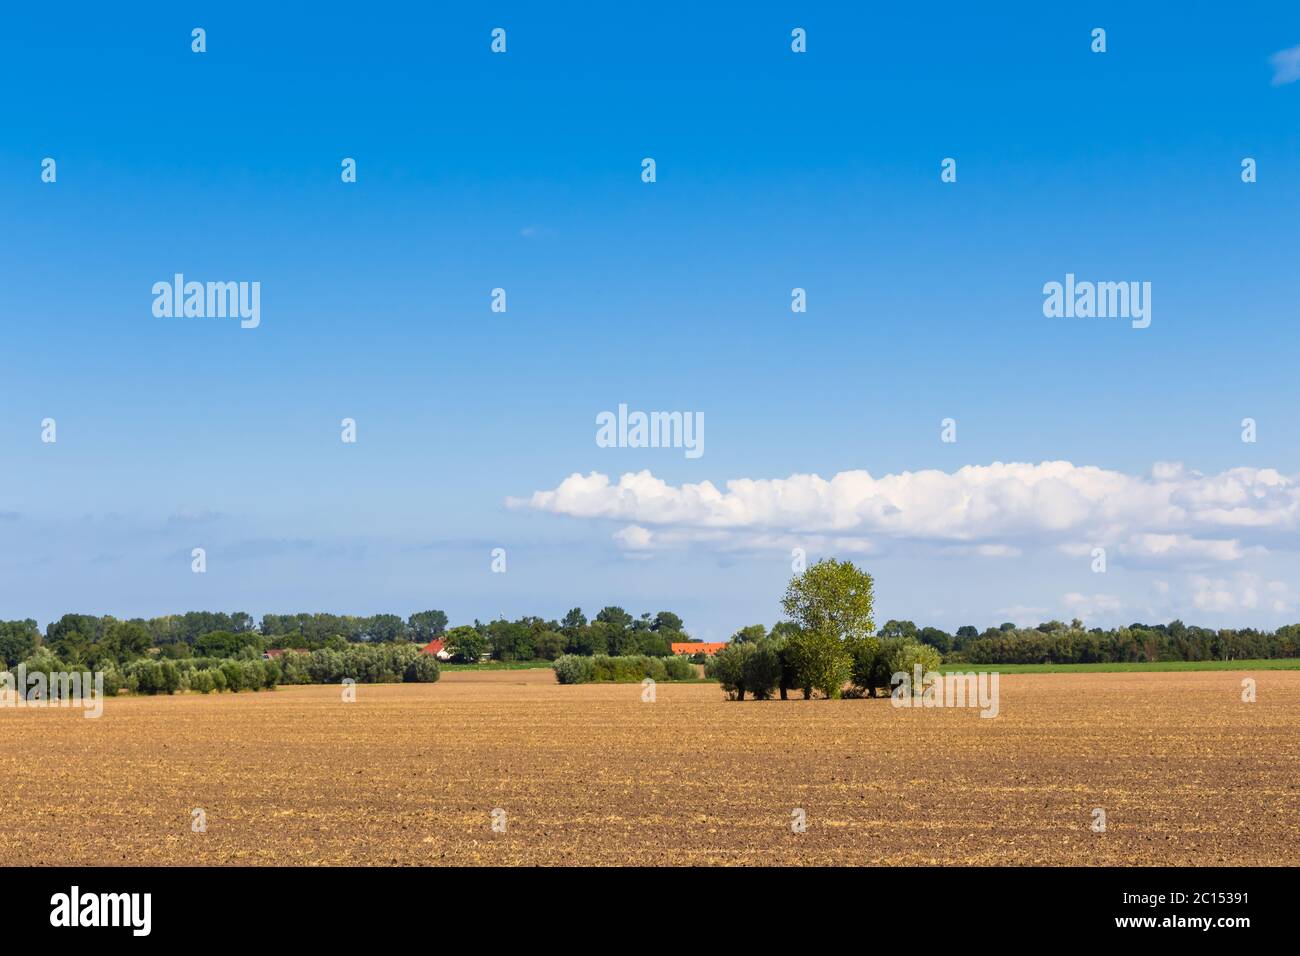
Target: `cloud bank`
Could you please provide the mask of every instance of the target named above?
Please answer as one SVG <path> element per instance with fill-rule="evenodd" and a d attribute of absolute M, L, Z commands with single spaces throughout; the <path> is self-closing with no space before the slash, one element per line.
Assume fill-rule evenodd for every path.
<path fill-rule="evenodd" d="M 1207 476 L 1175 463 L 1157 463 L 1147 475 L 1136 475 L 1063 461 L 968 465 L 951 473 L 927 470 L 874 477 L 865 470 L 844 471 L 826 479 L 814 474 L 796 474 L 784 479 L 733 479 L 720 489 L 709 481 L 671 485 L 647 471 L 624 474 L 616 482 L 603 473 L 572 474 L 553 489 L 507 500 L 507 505 L 584 519 L 623 522 L 613 540 L 630 553 L 699 543 L 725 549 L 785 548 L 811 539 L 846 550 L 869 552 L 904 541 L 995 558 L 1016 556 L 1033 547 L 1053 547 L 1070 554 L 1087 554 L 1092 547 L 1113 548 L 1129 562 L 1157 566 L 1230 562 L 1277 547 L 1295 548 L 1294 533 L 1300 521 L 1300 476 L 1286 476 L 1273 469 L 1237 468 Z"/>

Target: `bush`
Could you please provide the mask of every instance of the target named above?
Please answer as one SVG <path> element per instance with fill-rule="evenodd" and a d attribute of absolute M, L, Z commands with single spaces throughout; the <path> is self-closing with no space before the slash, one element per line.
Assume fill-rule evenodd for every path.
<path fill-rule="evenodd" d="M 856 642 L 852 649 L 851 680 L 859 696 L 863 693 L 875 698 L 877 687 L 889 687 L 889 673 L 887 664 L 884 658 L 884 646 L 895 643 L 902 643 L 902 639 L 892 639 L 883 641 L 875 637 L 869 637 Z"/>
<path fill-rule="evenodd" d="M 899 642 L 896 646 L 892 646 L 884 656 L 889 670 L 891 687 L 894 673 L 906 673 L 911 681 L 914 676 L 914 668 L 920 665 L 923 677 L 927 671 L 937 671 L 942 661 L 940 653 L 931 646 L 908 640 Z M 918 683 L 912 680 L 912 691 L 915 696 L 920 696 L 923 687 Z"/>
<path fill-rule="evenodd" d="M 343 652 L 330 648 L 323 648 L 309 653 L 305 668 L 311 683 L 321 684 L 336 683 L 345 675 Z"/>
<path fill-rule="evenodd" d="M 256 692 L 269 687 L 273 688 L 278 678 L 278 666 L 271 661 L 267 661 L 260 659 L 237 661 L 241 672 L 241 686 Z M 268 671 L 265 665 L 272 666 L 273 671 Z M 270 679 L 270 683 L 266 682 Z"/>
<path fill-rule="evenodd" d="M 224 677 L 227 689 L 236 693 L 244 688 L 244 671 L 239 662 L 228 660 L 222 663 L 220 670 Z"/>
<path fill-rule="evenodd" d="M 698 672 L 693 664 L 686 657 L 674 655 L 663 659 L 667 680 L 674 681 L 695 680 L 698 676 Z"/>
<path fill-rule="evenodd" d="M 408 664 L 402 679 L 407 682 L 432 683 L 438 681 L 440 677 L 440 669 L 437 659 L 431 654 L 420 653 Z"/>
<path fill-rule="evenodd" d="M 116 696 L 125 686 L 125 676 L 117 666 L 110 664 L 103 667 L 103 693 L 107 696 Z"/>
<path fill-rule="evenodd" d="M 285 684 L 303 684 L 310 683 L 310 676 L 308 672 L 308 660 L 311 655 L 299 653 L 289 650 L 281 657 L 278 663 L 281 672 L 280 683 Z"/>
<path fill-rule="evenodd" d="M 157 694 L 161 683 L 160 668 L 156 662 L 148 660 L 137 660 L 128 664 L 125 673 L 127 688 L 133 692 L 144 694 Z"/>
<path fill-rule="evenodd" d="M 156 665 L 160 672 L 160 681 L 159 690 L 169 695 L 174 694 L 181 686 L 181 672 L 175 661 L 167 660 Z"/>
<path fill-rule="evenodd" d="M 753 694 L 756 699 L 768 699 L 780 684 L 782 675 L 782 663 L 778 644 L 764 637 L 756 642 L 746 644 L 753 649 L 744 657 L 741 667 L 741 674 L 745 690 Z"/>
<path fill-rule="evenodd" d="M 593 667 L 592 680 L 596 682 L 639 682 L 648 677 L 655 680 L 667 680 L 666 670 L 661 660 L 642 655 L 611 656 L 597 655 L 592 659 Z"/>
<path fill-rule="evenodd" d="M 212 676 L 212 672 L 207 670 L 195 670 L 189 675 L 190 689 L 202 694 L 209 694 L 213 692 L 215 688 L 215 683 Z"/>
<path fill-rule="evenodd" d="M 660 658 L 642 655 L 608 656 L 563 655 L 551 665 L 560 684 L 575 684 L 593 682 L 641 682 L 648 677 L 656 681 L 687 680 L 695 678 L 695 670 L 687 661 L 674 658 Z"/>
<path fill-rule="evenodd" d="M 206 671 L 211 677 L 214 691 L 219 693 L 228 689 L 225 672 L 220 668 L 212 668 Z"/>
<path fill-rule="evenodd" d="M 594 671 L 593 658 L 579 655 L 566 655 L 559 656 L 551 665 L 559 684 L 578 684 L 592 682 Z"/>
<path fill-rule="evenodd" d="M 750 643 L 729 643 L 708 659 L 705 668 L 706 677 L 717 680 L 730 699 L 743 700 L 746 688 L 744 677 L 745 660 L 754 650 L 754 645 Z"/>

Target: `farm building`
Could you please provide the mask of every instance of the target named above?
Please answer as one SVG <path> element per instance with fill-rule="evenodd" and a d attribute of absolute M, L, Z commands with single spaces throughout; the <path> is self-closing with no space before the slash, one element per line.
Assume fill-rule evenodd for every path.
<path fill-rule="evenodd" d="M 440 638 L 431 641 L 420 649 L 424 653 L 432 654 L 440 660 L 445 661 L 450 660 L 452 656 L 445 648 L 445 641 Z"/>
<path fill-rule="evenodd" d="M 673 642 L 670 646 L 673 654 L 690 656 L 701 653 L 711 657 L 726 646 L 726 642 Z"/>

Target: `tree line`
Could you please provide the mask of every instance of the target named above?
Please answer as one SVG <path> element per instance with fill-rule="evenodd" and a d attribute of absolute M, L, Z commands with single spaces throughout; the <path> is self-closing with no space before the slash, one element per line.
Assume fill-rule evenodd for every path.
<path fill-rule="evenodd" d="M 1077 618 L 1067 624 L 1056 619 L 1023 629 L 1007 622 L 979 633 L 973 625 L 960 628 L 952 636 L 935 627 L 918 628 L 912 621 L 889 620 L 879 631 L 881 638 L 902 638 L 935 647 L 947 663 L 997 664 L 1002 663 L 1142 663 L 1160 661 L 1191 661 L 1290 658 L 1300 656 L 1300 624 L 1289 624 L 1272 631 L 1252 629 L 1214 629 L 1186 625 L 1179 619 L 1163 625 L 1136 623 L 1112 629 L 1088 628 Z"/>
<path fill-rule="evenodd" d="M 1274 630 L 1204 628 L 1173 621 L 1167 624 L 1135 624 L 1111 629 L 1085 628 L 1081 621 L 1050 621 L 1022 629 L 1009 622 L 980 631 L 968 624 L 951 633 L 905 620 L 890 620 L 877 630 L 871 616 L 871 577 L 847 562 L 828 560 L 806 570 L 788 589 L 783 603 L 787 618 L 768 629 L 758 624 L 740 628 L 710 671 L 719 677 L 734 672 L 740 659 L 759 652 L 748 665 L 753 694 L 816 686 L 805 676 L 821 668 L 815 679 L 828 683 L 838 672 L 864 693 L 872 692 L 868 676 L 885 666 L 871 655 L 918 655 L 917 646 L 936 652 L 945 663 L 1130 663 L 1300 657 L 1300 623 Z M 427 610 L 408 615 L 265 614 L 259 622 L 245 612 L 194 611 L 145 619 L 67 613 L 41 631 L 35 619 L 0 621 L 0 664 L 12 668 L 42 648 L 71 669 L 119 667 L 146 656 L 165 660 L 258 658 L 266 649 L 331 650 L 341 653 L 358 646 L 421 645 L 440 637 L 456 662 L 556 660 L 562 656 L 668 659 L 673 643 L 693 641 L 679 616 L 669 610 L 635 616 L 620 607 L 607 605 L 590 620 L 577 606 L 557 620 L 528 616 L 450 627 L 445 611 Z M 780 661 L 780 677 L 773 684 L 764 676 L 775 672 L 773 654 Z M 823 642 L 828 634 L 839 642 L 838 650 Z"/>
<path fill-rule="evenodd" d="M 65 614 L 42 632 L 34 619 L 0 621 L 0 663 L 13 667 L 42 649 L 71 667 L 101 669 L 147 657 L 171 660 L 194 658 L 232 659 L 244 656 L 260 657 L 264 651 L 274 649 L 345 652 L 357 646 L 420 646 L 440 637 L 456 660 L 474 663 L 486 657 L 502 661 L 554 660 L 562 655 L 669 657 L 673 642 L 690 640 L 681 618 L 670 610 L 636 617 L 618 606 L 606 606 L 590 621 L 580 607 L 571 609 L 559 620 L 528 616 L 513 621 L 502 619 L 449 628 L 448 614 L 440 610 L 420 611 L 405 619 L 393 613 L 366 617 L 322 613 L 264 614 L 259 624 L 249 613 L 196 611 L 150 618 L 120 620 L 110 615 Z"/>

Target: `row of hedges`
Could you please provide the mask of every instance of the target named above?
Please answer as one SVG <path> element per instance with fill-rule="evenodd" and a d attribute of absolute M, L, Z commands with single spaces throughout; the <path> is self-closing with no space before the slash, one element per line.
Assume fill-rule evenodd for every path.
<path fill-rule="evenodd" d="M 138 660 L 128 663 L 124 669 L 125 687 L 136 693 L 153 694 L 192 690 L 201 693 L 229 691 L 274 689 L 280 681 L 281 673 L 278 663 L 269 660 L 200 658 L 180 660 Z"/>
<path fill-rule="evenodd" d="M 21 669 L 24 677 L 29 679 L 38 674 L 44 676 L 44 693 L 49 700 L 58 700 L 62 698 L 65 685 L 56 676 L 60 674 L 85 673 L 88 668 L 68 666 L 43 646 L 13 669 Z M 110 664 L 104 670 L 103 692 L 107 696 L 117 695 L 127 684 L 121 669 Z M 90 697 L 94 691 L 93 677 L 91 682 L 79 684 L 82 698 Z M 18 687 L 19 693 L 26 694 L 31 692 L 31 686 Z"/>
<path fill-rule="evenodd" d="M 598 682 L 639 682 L 647 678 L 657 681 L 678 681 L 694 679 L 697 675 L 696 669 L 689 661 L 679 657 L 660 658 L 643 655 L 621 656 L 596 655 L 592 656 L 574 655 L 562 655 L 552 665 L 558 682 L 562 684 L 574 684 Z"/>
<path fill-rule="evenodd" d="M 347 678 L 359 683 L 436 682 L 441 677 L 437 659 L 411 644 L 378 644 L 374 645 L 354 645 L 341 649 L 325 648 L 308 653 L 286 652 L 279 662 L 282 673 L 281 682 L 287 684 L 315 684 L 338 683 Z"/>
<path fill-rule="evenodd" d="M 201 693 L 272 689 L 281 684 L 340 683 L 345 677 L 361 683 L 434 682 L 441 677 L 437 659 L 412 645 L 360 645 L 342 650 L 324 649 L 309 653 L 288 652 L 278 661 L 262 659 L 251 651 L 243 651 L 238 658 L 197 657 L 174 659 L 137 658 L 120 668 L 112 664 L 103 665 L 104 694 L 113 697 L 123 689 L 142 694 L 172 694 L 190 690 Z M 27 674 L 44 673 L 49 686 L 58 688 L 48 675 L 86 668 L 68 666 L 44 647 L 24 662 Z"/>

